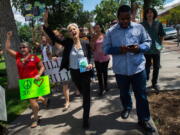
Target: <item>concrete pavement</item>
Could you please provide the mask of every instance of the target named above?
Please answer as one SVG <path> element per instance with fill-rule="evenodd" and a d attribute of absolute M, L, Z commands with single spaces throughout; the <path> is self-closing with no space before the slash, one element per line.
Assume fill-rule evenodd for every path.
<path fill-rule="evenodd" d="M 161 91 L 172 90 L 180 90 L 180 47 L 177 47 L 177 43 L 168 41 L 165 41 L 164 44 L 165 46 L 161 54 L 161 67 L 159 75 L 159 83 L 160 89 Z M 152 85 L 151 84 L 151 81 L 149 81 L 147 85 L 148 86 Z"/>
<path fill-rule="evenodd" d="M 52 96 L 50 106 L 47 110 L 45 107 L 41 106 L 41 109 L 39 113 L 42 117 L 41 118 L 40 125 L 36 128 L 32 129 L 30 128 L 31 120 L 30 121 L 31 114 L 31 110 L 27 109 L 22 115 L 10 124 L 9 131 L 10 131 L 9 135 L 148 135 L 147 133 L 138 127 L 135 107 L 135 103 L 134 105 L 130 117 L 126 120 L 121 119 L 120 114 L 122 107 L 119 98 L 119 91 L 116 86 L 114 76 L 110 75 L 109 79 L 110 85 L 111 90 L 107 93 L 101 98 L 97 98 L 97 81 L 92 84 L 92 100 L 90 118 L 90 129 L 86 131 L 82 130 L 82 101 L 81 97 L 75 97 L 73 92 L 71 92 L 71 105 L 69 110 L 63 113 L 64 98 L 61 91 L 60 91 Z"/>
<path fill-rule="evenodd" d="M 112 70 L 110 70 L 109 82 L 111 90 L 107 93 L 101 98 L 97 98 L 97 90 L 98 88 L 96 80 L 92 85 L 92 100 L 90 118 L 90 129 L 86 131 L 82 130 L 81 125 L 82 127 L 82 98 L 73 96 L 74 90 L 71 91 L 71 106 L 69 110 L 63 113 L 64 96 L 63 98 L 62 90 L 60 90 L 53 95 L 51 99 L 50 107 L 47 109 L 42 106 L 39 114 L 43 116 L 41 118 L 40 125 L 36 128 L 32 129 L 29 127 L 31 123 L 30 117 L 31 115 L 31 110 L 27 109 L 24 113 L 13 122 L 9 126 L 10 135 L 150 135 L 138 127 L 137 122 L 136 112 L 135 105 L 134 101 L 133 109 L 129 118 L 126 120 L 121 119 L 120 114 L 122 107 L 119 98 L 119 91 L 116 86 L 115 79 L 113 75 Z M 180 52 L 176 51 L 169 50 L 166 46 L 161 55 L 162 61 L 162 67 L 160 71 L 160 75 L 159 84 L 161 90 L 167 90 L 180 89 Z M 154 135 L 158 135 L 157 131 Z M 150 85 L 149 81 L 147 85 Z M 135 100 L 133 95 L 133 101 Z M 152 124 L 154 124 L 152 120 Z"/>

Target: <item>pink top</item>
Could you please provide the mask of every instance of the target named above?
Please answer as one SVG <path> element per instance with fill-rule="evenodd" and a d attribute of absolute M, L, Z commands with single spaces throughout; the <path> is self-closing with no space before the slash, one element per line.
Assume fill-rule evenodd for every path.
<path fill-rule="evenodd" d="M 102 48 L 104 37 L 102 34 L 100 37 L 99 35 L 99 38 L 95 41 L 94 46 L 94 61 L 101 62 L 105 62 L 109 60 L 110 58 L 110 56 L 109 55 L 105 55 Z"/>

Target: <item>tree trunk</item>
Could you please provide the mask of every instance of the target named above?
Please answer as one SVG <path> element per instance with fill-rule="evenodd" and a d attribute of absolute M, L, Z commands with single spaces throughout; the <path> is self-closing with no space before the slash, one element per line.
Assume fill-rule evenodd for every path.
<path fill-rule="evenodd" d="M 19 43 L 20 43 L 17 32 L 17 28 L 15 22 L 14 16 L 12 10 L 11 3 L 10 5 L 10 0 L 0 0 L 0 38 L 1 36 L 0 41 L 4 50 L 6 38 L 6 33 L 9 31 L 13 31 L 13 36 L 11 46 L 12 49 L 17 50 L 18 48 Z M 8 81 L 8 88 L 11 89 L 18 88 L 18 78 L 17 69 L 15 61 L 15 59 L 11 57 L 11 56 L 6 53 L 5 52 L 5 57 L 6 69 Z"/>

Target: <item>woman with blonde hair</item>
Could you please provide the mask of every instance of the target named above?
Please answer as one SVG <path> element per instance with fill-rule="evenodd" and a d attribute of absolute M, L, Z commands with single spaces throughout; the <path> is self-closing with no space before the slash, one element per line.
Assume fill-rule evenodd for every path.
<path fill-rule="evenodd" d="M 89 42 L 88 42 L 84 40 L 80 40 L 79 34 L 80 32 L 77 24 L 73 23 L 69 24 L 67 27 L 68 33 L 69 31 L 70 38 L 66 38 L 62 40 L 56 37 L 54 33 L 50 29 L 48 26 L 48 12 L 46 12 L 44 17 L 44 21 L 45 25 L 44 24 L 44 29 L 47 34 L 51 39 L 51 40 L 56 42 L 59 43 L 64 46 L 64 48 L 60 70 L 64 68 L 68 70 L 70 70 L 71 77 L 76 86 L 82 95 L 83 97 L 83 111 L 84 109 L 83 116 L 83 127 L 84 129 L 88 129 L 89 127 L 89 121 L 90 103 L 90 78 L 92 66 L 91 61 L 92 63 L 91 55 L 91 51 L 90 47 Z"/>

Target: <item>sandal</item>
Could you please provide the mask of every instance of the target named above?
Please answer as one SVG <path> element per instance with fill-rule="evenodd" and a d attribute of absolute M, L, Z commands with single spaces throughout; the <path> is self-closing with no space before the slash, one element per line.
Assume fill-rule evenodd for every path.
<path fill-rule="evenodd" d="M 68 103 L 66 104 L 65 105 L 63 109 L 63 112 L 68 110 L 70 107 L 70 103 Z"/>
<path fill-rule="evenodd" d="M 48 108 L 50 103 L 50 99 L 48 98 L 47 98 L 44 105 L 47 107 L 45 108 Z"/>
<path fill-rule="evenodd" d="M 37 127 L 39 123 L 39 118 L 38 120 L 34 120 L 31 125 L 31 128 L 36 128 Z"/>

